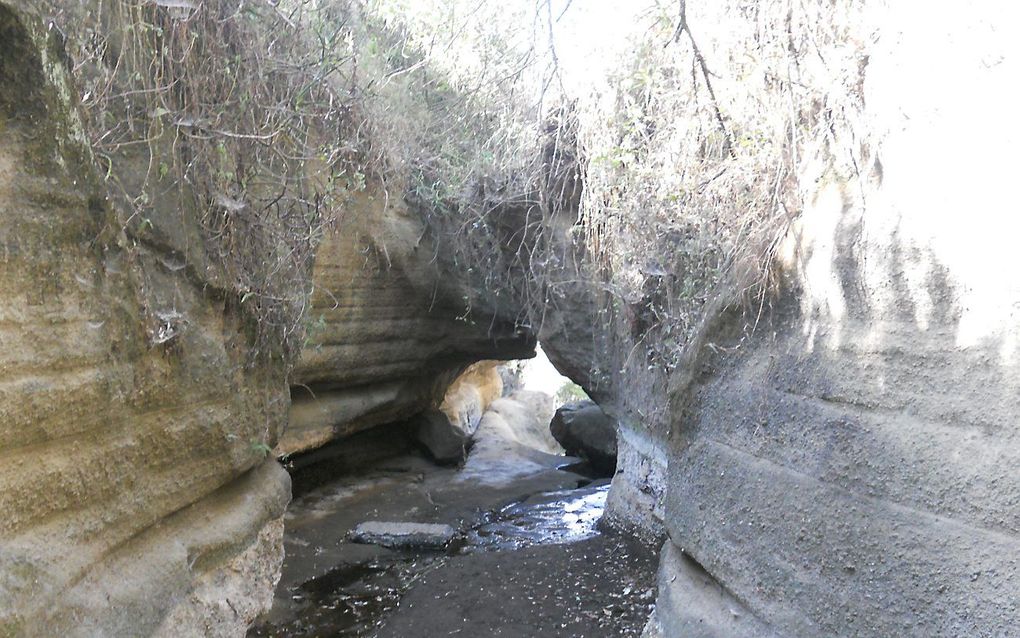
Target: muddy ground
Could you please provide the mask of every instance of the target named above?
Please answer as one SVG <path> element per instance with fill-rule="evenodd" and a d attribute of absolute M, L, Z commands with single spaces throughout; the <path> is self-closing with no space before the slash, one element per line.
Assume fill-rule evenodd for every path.
<path fill-rule="evenodd" d="M 434 636 L 581 637 L 639 636 L 654 601 L 655 549 L 597 526 L 609 484 L 565 468 L 573 460 L 517 447 L 496 459 L 472 458 L 464 468 L 441 468 L 407 447 L 397 454 L 360 467 L 327 462 L 325 467 L 340 468 L 338 476 L 327 477 L 322 464 L 295 472 L 295 498 L 287 514 L 283 573 L 271 613 L 249 632 L 249 637 L 348 636 L 391 638 L 430 638 Z M 444 550 L 396 550 L 350 542 L 346 535 L 356 524 L 369 520 L 449 523 L 460 531 L 459 539 Z"/>

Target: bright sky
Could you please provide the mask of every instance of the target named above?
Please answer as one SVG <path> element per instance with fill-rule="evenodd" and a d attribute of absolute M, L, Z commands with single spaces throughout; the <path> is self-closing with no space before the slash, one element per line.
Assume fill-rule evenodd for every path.
<path fill-rule="evenodd" d="M 538 391 L 553 395 L 566 383 L 570 380 L 561 375 L 550 362 L 539 344 L 537 349 L 537 356 L 524 362 L 522 374 L 522 389 L 530 391 Z"/>

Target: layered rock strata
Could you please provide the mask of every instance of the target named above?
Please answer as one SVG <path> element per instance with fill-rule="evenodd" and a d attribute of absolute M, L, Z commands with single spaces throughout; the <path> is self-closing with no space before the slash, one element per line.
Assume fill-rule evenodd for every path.
<path fill-rule="evenodd" d="M 434 243 L 428 240 L 422 220 L 402 202 L 371 186 L 346 208 L 337 227 L 318 248 L 313 276 L 314 287 L 308 321 L 309 336 L 294 373 L 289 427 L 276 451 L 282 455 L 307 450 L 376 425 L 404 419 L 441 403 L 449 386 L 471 364 L 482 359 L 513 359 L 534 356 L 535 337 L 509 321 L 471 308 L 458 291 L 457 277 L 440 272 Z M 483 404 L 470 409 L 479 417 Z"/>
<path fill-rule="evenodd" d="M 1013 217 L 1004 208 L 1013 197 L 1001 151 L 1016 142 L 1016 128 L 996 125 L 1016 100 L 1003 85 L 1017 63 L 1003 53 L 1012 47 L 992 12 L 937 17 L 920 28 L 907 10 L 884 8 L 873 41 L 856 43 L 865 61 L 861 82 L 871 138 L 859 157 L 865 160 L 839 177 L 835 171 L 813 182 L 802 217 L 789 234 L 783 259 L 784 290 L 750 336 L 739 317 L 722 315 L 707 334 L 695 374 L 677 382 L 664 515 L 670 538 L 663 555 L 660 597 L 656 614 L 663 635 L 738 636 L 1006 636 L 1016 632 L 1020 591 L 1020 475 L 1018 356 L 1020 289 Z M 948 95 L 944 73 L 961 81 Z"/>
<path fill-rule="evenodd" d="M 250 362 L 247 325 L 224 291 L 187 260 L 185 247 L 173 245 L 175 234 L 155 228 L 143 238 L 132 234 L 95 173 L 74 106 L 58 31 L 47 27 L 30 2 L 0 1 L 0 310 L 0 507 L 0 635 L 236 635 L 267 606 L 279 574 L 283 510 L 290 496 L 289 476 L 266 454 L 284 422 L 288 391 L 282 367 Z M 154 225 L 175 223 L 156 216 Z"/>

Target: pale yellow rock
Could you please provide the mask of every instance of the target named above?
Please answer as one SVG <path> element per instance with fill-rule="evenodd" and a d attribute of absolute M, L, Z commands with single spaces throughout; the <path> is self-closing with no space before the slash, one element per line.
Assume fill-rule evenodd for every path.
<path fill-rule="evenodd" d="M 451 422 L 466 432 L 473 432 L 485 411 L 491 403 L 502 395 L 503 384 L 498 367 L 501 363 L 494 361 L 481 361 L 471 366 L 449 386 L 439 410 L 445 413 Z"/>
<path fill-rule="evenodd" d="M 282 366 L 250 365 L 244 320 L 226 305 L 215 284 L 202 279 L 201 271 L 166 266 L 180 251 L 169 220 L 154 214 L 152 233 L 145 239 L 125 235 L 125 217 L 112 205 L 83 145 L 61 60 L 53 58 L 52 36 L 30 2 L 0 0 L 0 343 L 0 608 L 0 635 L 130 636 L 150 634 L 169 617 L 208 617 L 210 634 L 239 635 L 254 613 L 264 608 L 279 569 L 280 548 L 272 530 L 290 496 L 289 477 L 274 461 L 266 461 L 265 446 L 274 444 L 285 417 L 287 387 Z M 221 604 L 208 584 L 235 571 L 260 575 L 235 588 L 238 618 L 205 614 L 199 607 Z"/>

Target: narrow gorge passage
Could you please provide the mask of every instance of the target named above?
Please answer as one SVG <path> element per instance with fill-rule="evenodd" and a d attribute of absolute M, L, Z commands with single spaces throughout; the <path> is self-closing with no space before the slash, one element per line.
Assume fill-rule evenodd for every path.
<path fill-rule="evenodd" d="M 252 636 L 765 638 L 1019 638 L 1020 624 L 1020 217 L 1016 212 L 1020 2 L 929 4 L 865 0 L 0 0 L 0 638 L 238 638 Z M 515 368 L 541 354 L 577 385 L 520 387 Z"/>
<path fill-rule="evenodd" d="M 547 432 L 549 414 L 515 413 L 499 403 L 548 407 L 550 396 L 521 389 L 496 402 L 491 409 L 516 418 L 501 419 L 506 428 L 492 427 L 496 414 L 481 415 L 471 451 L 459 466 L 439 465 L 415 437 L 415 419 L 381 426 L 289 460 L 295 493 L 285 518 L 283 570 L 271 611 L 249 631 L 248 637 L 347 636 L 383 637 L 472 636 L 545 637 L 640 636 L 654 602 L 657 546 L 600 525 L 613 469 L 601 476 L 586 460 L 551 452 Z M 396 521 L 451 526 L 456 535 L 437 546 L 388 546 L 354 541 L 352 532 L 367 521 Z M 521 438 L 546 449 L 519 443 Z"/>

